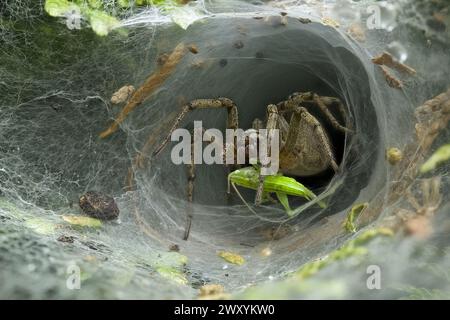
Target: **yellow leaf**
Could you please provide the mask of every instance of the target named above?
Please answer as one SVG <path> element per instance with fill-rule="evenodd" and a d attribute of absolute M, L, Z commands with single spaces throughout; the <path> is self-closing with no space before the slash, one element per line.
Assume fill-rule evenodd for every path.
<path fill-rule="evenodd" d="M 102 224 L 100 220 L 95 218 L 87 217 L 88 216 L 63 215 L 62 217 L 64 221 L 65 221 L 71 224 L 71 225 L 75 225 L 79 226 L 86 227 L 98 228 L 102 226 Z"/>
<path fill-rule="evenodd" d="M 232 252 L 220 251 L 219 253 L 218 251 L 218 256 L 222 258 L 228 262 L 233 263 L 231 264 L 241 265 L 245 263 L 245 259 L 241 256 Z"/>

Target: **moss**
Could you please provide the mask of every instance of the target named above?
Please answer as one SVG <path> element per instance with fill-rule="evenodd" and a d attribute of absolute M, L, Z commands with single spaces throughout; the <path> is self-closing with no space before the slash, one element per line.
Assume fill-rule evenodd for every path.
<path fill-rule="evenodd" d="M 135 6 L 140 7 L 155 6 L 159 7 L 161 11 L 172 16 L 174 22 L 185 29 L 195 20 L 196 12 L 187 8 L 183 8 L 182 5 L 190 1 L 176 0 L 138 0 L 134 1 L 124 0 L 115 1 L 97 0 L 46 0 L 44 7 L 46 12 L 53 17 L 66 18 L 68 23 L 72 22 L 76 23 L 69 28 L 80 29 L 81 19 L 86 20 L 94 32 L 100 36 L 105 36 L 110 32 L 120 26 L 120 17 L 125 16 L 127 12 L 132 10 Z"/>

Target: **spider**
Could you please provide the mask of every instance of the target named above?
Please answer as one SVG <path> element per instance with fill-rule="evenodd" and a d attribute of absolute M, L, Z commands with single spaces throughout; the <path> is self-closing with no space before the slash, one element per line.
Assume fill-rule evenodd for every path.
<path fill-rule="evenodd" d="M 276 105 L 272 104 L 267 106 L 267 118 L 265 123 L 258 118 L 253 121 L 252 128 L 257 131 L 265 127 L 268 131 L 278 128 L 280 135 L 279 171 L 285 175 L 299 177 L 313 176 L 323 172 L 331 167 L 336 173 L 338 166 L 329 134 L 318 119 L 311 114 L 309 110 L 317 107 L 334 129 L 344 134 L 350 132 L 348 128 L 340 124 L 329 109 L 336 108 L 348 123 L 344 105 L 338 98 L 321 96 L 312 92 L 298 92 L 289 96 L 287 100 L 281 102 Z M 215 99 L 195 99 L 184 106 L 176 119 L 167 136 L 153 153 L 154 157 L 161 153 L 170 140 L 172 132 L 177 129 L 185 116 L 191 111 L 198 109 L 216 109 L 223 108 L 227 110 L 227 120 L 226 125 L 228 129 L 238 129 L 238 109 L 235 103 L 229 98 L 219 98 Z M 192 202 L 195 176 L 194 164 L 192 163 L 189 169 L 187 193 L 189 202 Z M 255 205 L 259 206 L 263 199 L 263 190 L 264 176 L 260 174 L 258 187 L 255 198 Z M 192 216 L 188 213 L 184 239 L 187 240 L 191 223 Z"/>

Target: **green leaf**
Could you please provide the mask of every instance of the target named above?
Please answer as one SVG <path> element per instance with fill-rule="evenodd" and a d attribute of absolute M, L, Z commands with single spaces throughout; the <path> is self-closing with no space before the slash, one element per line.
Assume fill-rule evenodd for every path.
<path fill-rule="evenodd" d="M 441 164 L 449 160 L 450 158 L 450 144 L 446 144 L 448 145 L 441 146 L 421 167 L 420 170 L 421 173 L 426 173 L 431 171 L 435 169 Z"/>
<path fill-rule="evenodd" d="M 119 7 L 124 8 L 129 8 L 131 4 L 130 1 L 131 0 L 118 0 L 118 3 Z"/>
<path fill-rule="evenodd" d="M 113 29 L 119 25 L 119 21 L 115 18 L 104 12 L 99 10 L 88 10 L 87 13 L 88 19 L 91 27 L 97 35 L 101 36 L 105 36 Z"/>
<path fill-rule="evenodd" d="M 102 8 L 103 4 L 102 5 L 102 1 L 98 0 L 88 0 L 89 5 L 91 8 L 98 9 Z"/>
<path fill-rule="evenodd" d="M 44 7 L 45 11 L 51 16 L 56 17 L 63 17 L 67 13 L 74 10 L 80 11 L 80 10 L 79 6 L 72 2 L 70 2 L 66 0 L 46 0 Z"/>

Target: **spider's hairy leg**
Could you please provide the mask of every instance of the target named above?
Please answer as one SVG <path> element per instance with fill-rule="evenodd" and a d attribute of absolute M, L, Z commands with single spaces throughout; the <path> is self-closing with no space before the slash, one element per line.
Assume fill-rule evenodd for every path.
<path fill-rule="evenodd" d="M 273 130 L 277 129 L 278 127 L 279 116 L 277 106 L 272 104 L 267 107 L 267 125 L 266 127 L 268 135 L 267 151 L 272 157 L 272 150 L 270 150 L 271 143 L 270 138 L 271 140 Z M 258 180 L 258 185 L 257 192 L 255 198 L 255 205 L 258 206 L 261 204 L 263 196 L 264 177 L 260 170 Z"/>
<path fill-rule="evenodd" d="M 187 240 L 189 236 L 192 223 L 193 214 L 192 211 L 193 194 L 194 190 L 195 171 L 194 154 L 193 155 L 194 145 L 193 147 L 194 142 L 192 140 L 191 147 L 191 164 L 188 165 L 188 177 L 187 196 L 189 204 L 187 207 L 185 232 L 184 233 L 183 240 Z"/>
<path fill-rule="evenodd" d="M 311 92 L 301 93 L 297 92 L 289 96 L 287 100 L 282 102 L 278 104 L 279 109 L 283 111 L 290 111 L 302 105 L 302 103 L 312 103 L 319 108 L 322 113 L 336 130 L 345 133 L 352 131 L 341 125 L 336 119 L 329 109 L 334 103 L 341 100 L 336 98 L 326 97 L 321 97 L 316 94 Z M 347 117 L 345 114 L 345 109 L 342 103 L 337 103 L 338 108 L 340 112 L 344 114 L 344 118 L 347 122 Z"/>
<path fill-rule="evenodd" d="M 187 105 L 183 106 L 182 110 L 175 121 L 168 134 L 159 147 L 153 152 L 153 156 L 159 155 L 164 148 L 168 143 L 172 134 L 179 126 L 181 122 L 190 111 L 197 109 L 205 109 L 226 108 L 228 113 L 227 120 L 227 128 L 232 129 L 238 129 L 238 112 L 237 108 L 235 104 L 231 99 L 225 98 L 218 98 L 216 99 L 199 99 L 191 101 Z"/>
<path fill-rule="evenodd" d="M 350 132 L 350 130 L 340 124 L 329 110 L 330 105 L 326 105 L 325 103 L 319 95 L 315 94 L 313 94 L 313 99 L 322 112 L 327 118 L 328 120 L 335 129 L 344 133 Z M 346 118 L 347 117 L 343 118 L 346 119 Z"/>
<path fill-rule="evenodd" d="M 196 176 L 195 174 L 194 145 L 194 129 L 191 133 L 192 138 L 191 145 L 191 162 L 188 166 L 188 174 L 187 181 L 188 179 L 187 192 L 187 199 L 189 203 L 187 207 L 185 232 L 184 233 L 183 240 L 187 240 L 189 236 L 193 217 L 192 208 L 193 197 L 194 189 L 194 184 Z M 214 143 L 213 137 L 207 135 L 205 141 L 210 143 Z M 202 130 L 202 135 L 205 135 L 205 129 Z"/>
<path fill-rule="evenodd" d="M 320 98 L 327 107 L 329 108 L 334 105 L 335 106 L 336 106 L 338 110 L 341 115 L 342 119 L 344 119 L 346 128 L 350 131 L 352 130 L 351 125 L 350 118 L 347 111 L 345 106 L 342 101 L 338 98 L 337 97 L 333 97 L 321 96 Z"/>

